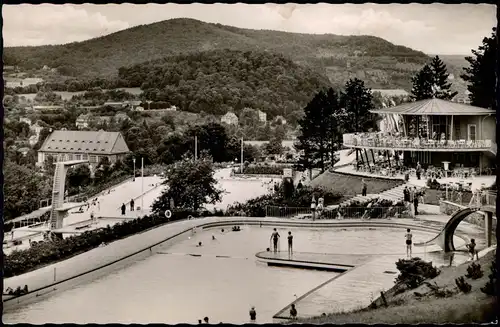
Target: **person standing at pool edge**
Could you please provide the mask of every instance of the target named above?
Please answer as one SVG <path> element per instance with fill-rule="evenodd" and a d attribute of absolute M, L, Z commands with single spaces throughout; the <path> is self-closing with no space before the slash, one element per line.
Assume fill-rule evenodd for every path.
<path fill-rule="evenodd" d="M 412 237 L 411 230 L 409 229 L 407 229 L 407 233 L 405 234 L 407 250 L 407 255 L 410 259 L 411 258 L 412 252 Z"/>
<path fill-rule="evenodd" d="M 280 237 L 279 233 L 277 231 L 275 227 L 274 230 L 271 236 L 271 238 L 273 242 L 273 246 L 274 252 L 277 252 L 278 248 L 278 241 Z"/>
<path fill-rule="evenodd" d="M 251 310 L 249 312 L 251 322 L 255 322 L 256 320 L 256 314 L 255 307 L 251 307 Z"/>
<path fill-rule="evenodd" d="M 293 234 L 292 236 L 291 231 L 289 231 L 288 234 L 288 254 L 291 255 L 293 254 Z"/>

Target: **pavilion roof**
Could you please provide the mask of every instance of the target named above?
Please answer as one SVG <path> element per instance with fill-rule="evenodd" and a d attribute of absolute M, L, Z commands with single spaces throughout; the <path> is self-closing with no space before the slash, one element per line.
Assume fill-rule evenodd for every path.
<path fill-rule="evenodd" d="M 455 102 L 438 99 L 427 99 L 414 102 L 406 103 L 393 107 L 383 108 L 375 110 L 371 110 L 372 113 L 387 114 L 412 115 L 455 115 L 459 116 L 476 115 L 492 115 L 496 113 L 494 110 L 469 105 Z"/>

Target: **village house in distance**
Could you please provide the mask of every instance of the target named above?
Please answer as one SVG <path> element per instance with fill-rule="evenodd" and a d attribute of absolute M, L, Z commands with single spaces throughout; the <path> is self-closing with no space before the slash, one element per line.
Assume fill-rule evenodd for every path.
<path fill-rule="evenodd" d="M 496 139 L 496 111 L 441 99 L 428 99 L 371 111 L 383 116 L 387 127 L 385 132 L 371 133 L 343 134 L 343 142 L 345 146 L 356 149 L 358 160 L 367 165 L 374 165 L 367 157 L 369 152 L 380 151 L 391 150 L 401 152 L 404 166 L 414 168 L 418 162 L 424 168 L 432 167 L 441 168 L 452 173 L 457 169 L 467 169 L 471 175 L 480 175 L 486 172 L 494 173 L 497 148 Z"/>
<path fill-rule="evenodd" d="M 92 163 L 98 163 L 101 158 L 108 157 L 110 163 L 114 163 L 118 160 L 122 160 L 130 151 L 123 137 L 120 132 L 92 131 L 78 131 L 58 130 L 52 132 L 46 139 L 38 152 L 38 165 L 43 165 L 49 156 L 53 157 L 55 162 L 60 161 L 83 160 L 88 160 Z"/>
<path fill-rule="evenodd" d="M 230 125 L 238 125 L 238 118 L 235 113 L 231 112 L 227 112 L 224 116 L 221 117 L 221 122 Z"/>

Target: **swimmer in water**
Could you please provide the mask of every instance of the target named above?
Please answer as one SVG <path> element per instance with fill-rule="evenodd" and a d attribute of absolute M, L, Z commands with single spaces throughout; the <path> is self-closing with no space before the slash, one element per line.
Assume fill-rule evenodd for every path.
<path fill-rule="evenodd" d="M 216 240 L 215 234 L 214 236 L 212 233 L 212 240 Z"/>
<path fill-rule="evenodd" d="M 197 247 L 202 247 L 202 242 L 200 241 L 197 245 Z"/>

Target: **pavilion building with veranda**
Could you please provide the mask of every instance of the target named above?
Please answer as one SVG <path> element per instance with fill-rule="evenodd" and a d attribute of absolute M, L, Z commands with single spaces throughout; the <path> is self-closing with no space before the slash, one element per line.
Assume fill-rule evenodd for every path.
<path fill-rule="evenodd" d="M 488 174 L 495 174 L 497 144 L 496 139 L 496 114 L 494 110 L 438 99 L 428 99 L 370 111 L 382 116 L 381 128 L 382 132 L 343 134 L 343 142 L 344 146 L 355 149 L 357 161 L 365 165 L 374 165 L 373 159 L 378 157 L 376 153 L 385 154 L 387 158 L 386 162 L 391 165 L 389 153 L 397 153 L 404 167 L 415 168 L 418 161 L 424 170 L 431 167 L 440 167 L 447 171 L 452 171 L 457 168 L 474 170 L 475 174 L 483 175 Z"/>

